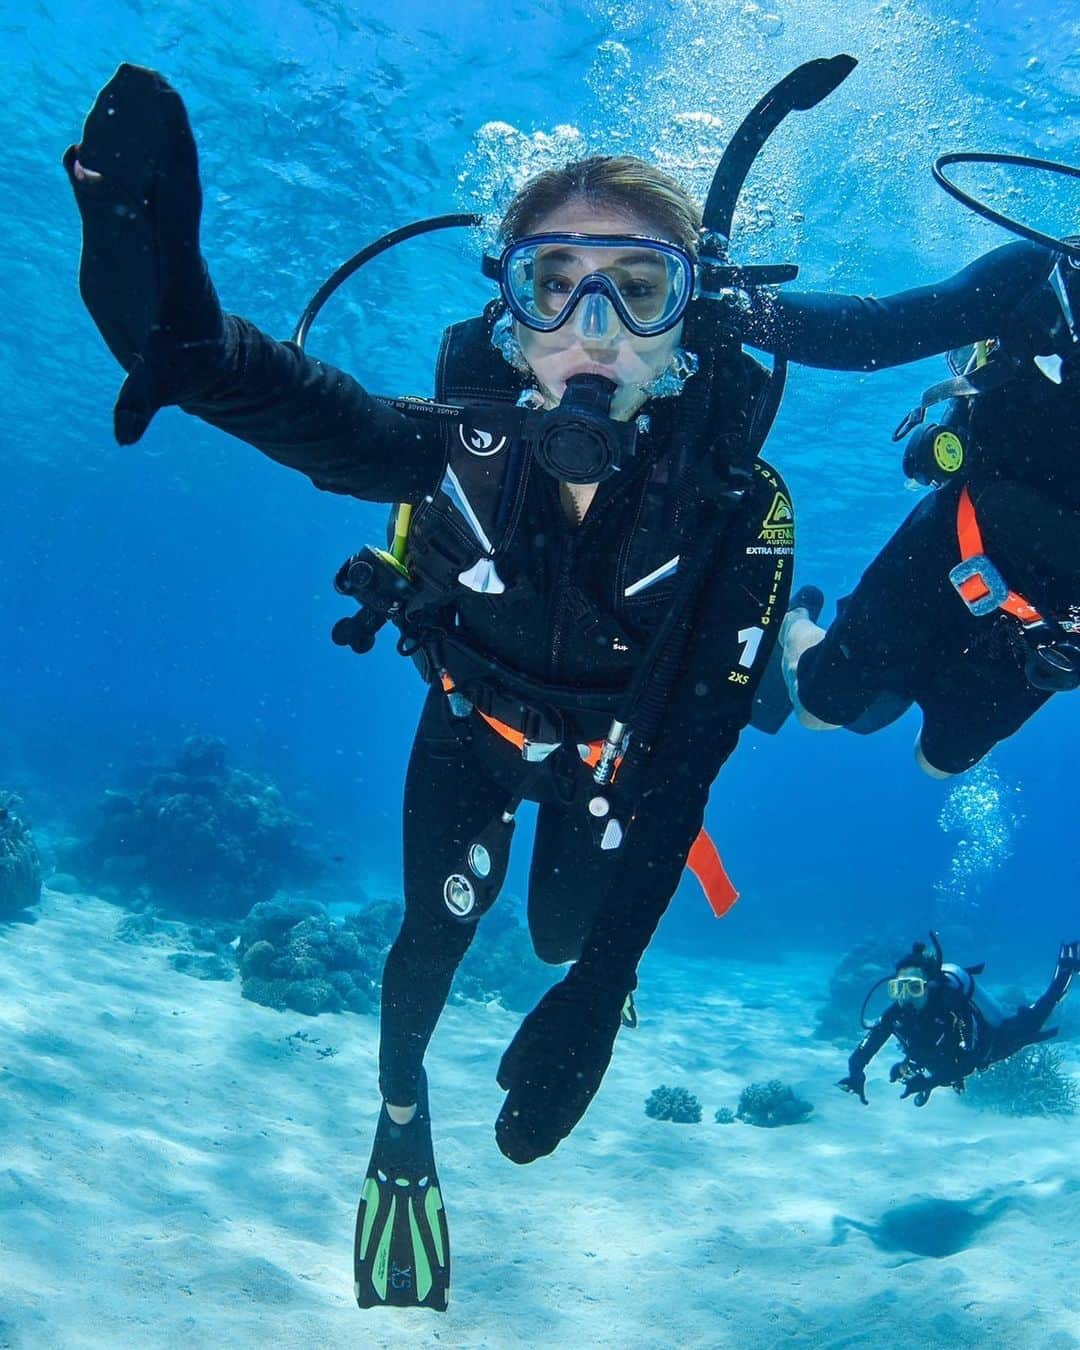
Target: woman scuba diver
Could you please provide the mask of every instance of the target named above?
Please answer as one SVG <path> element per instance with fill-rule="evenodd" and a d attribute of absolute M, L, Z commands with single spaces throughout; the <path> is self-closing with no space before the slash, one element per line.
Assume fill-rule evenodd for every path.
<path fill-rule="evenodd" d="M 517 803 L 539 803 L 528 896 L 529 929 L 540 958 L 571 967 L 525 1019 L 502 1058 L 497 1079 L 507 1095 L 495 1127 L 502 1153 L 521 1164 L 551 1152 L 580 1120 L 604 1076 L 639 962 L 695 848 L 706 887 L 723 887 L 719 861 L 699 836 L 710 786 L 744 728 L 788 598 L 795 521 L 784 481 L 758 457 L 780 395 L 782 362 L 769 374 L 743 352 L 732 330 L 731 286 L 789 279 L 795 268 L 732 268 L 725 254 L 736 197 L 756 153 L 784 114 L 818 103 L 855 65 L 843 57 L 802 66 L 757 105 L 727 149 L 704 212 L 666 175 L 632 157 L 589 159 L 537 177 L 520 190 L 501 223 L 499 256 L 486 264 L 501 293 L 481 316 L 447 330 L 436 372 L 436 402 L 376 399 L 348 376 L 222 311 L 199 250 L 200 187 L 194 143 L 180 96 L 155 72 L 123 65 L 101 93 L 65 162 L 84 224 L 81 293 L 106 342 L 128 373 L 114 412 L 117 440 L 137 441 L 158 409 L 174 403 L 336 493 L 414 507 L 397 518 L 399 547 L 357 554 L 341 571 L 340 589 L 362 597 L 376 618 L 338 637 L 362 650 L 388 614 L 430 685 L 410 757 L 404 800 L 404 920 L 383 972 L 380 1054 L 382 1108 L 356 1229 L 356 1295 L 362 1307 L 385 1303 L 445 1308 L 450 1273 L 446 1223 L 431 1148 L 423 1058 L 455 973 L 501 883 Z"/>
<path fill-rule="evenodd" d="M 931 933 L 932 951 L 919 941 L 896 964 L 894 975 L 875 984 L 864 1002 L 864 1014 L 871 995 L 884 983 L 891 1003 L 876 1023 L 867 1027 L 868 1034 L 850 1056 L 848 1075 L 837 1084 L 867 1105 L 865 1070 L 890 1037 L 897 1038 L 905 1057 L 890 1068 L 889 1082 L 903 1082 L 902 1100 L 912 1096 L 916 1107 L 924 1107 L 935 1087 L 950 1086 L 962 1093 L 966 1077 L 1003 1060 L 1025 1047 L 1055 1037 L 1058 1029 L 1043 1029 L 1047 1019 L 1068 992 L 1073 976 L 1080 968 L 1080 942 L 1062 942 L 1056 967 L 1046 991 L 1033 1003 L 1008 1016 L 976 981 L 984 966 L 961 967 L 945 962 L 937 934 Z"/>

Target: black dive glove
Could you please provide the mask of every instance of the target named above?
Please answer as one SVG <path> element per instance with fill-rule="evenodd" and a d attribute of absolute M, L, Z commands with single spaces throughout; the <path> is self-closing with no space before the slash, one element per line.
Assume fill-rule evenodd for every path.
<path fill-rule="evenodd" d="M 114 411 L 114 431 L 120 445 L 137 442 L 160 407 L 195 399 L 214 382 L 223 362 L 223 315 L 198 247 L 202 201 L 196 149 L 184 104 L 175 90 L 155 71 L 123 63 L 98 96 L 86 120 L 80 145 L 69 147 L 63 159 L 82 219 L 83 245 L 80 267 L 80 290 L 86 306 L 114 356 L 128 372 Z"/>
<path fill-rule="evenodd" d="M 566 977 L 546 993 L 534 1010 L 526 1017 L 502 1059 L 497 1076 L 498 1083 L 508 1094 L 495 1125 L 497 1144 L 507 1159 L 523 1165 L 551 1152 L 571 1132 L 586 1111 L 601 1082 L 610 1061 L 627 990 L 593 984 L 574 966 Z"/>
<path fill-rule="evenodd" d="M 868 1106 L 868 1100 L 866 1094 L 866 1084 L 865 1071 L 852 1071 L 844 1078 L 838 1081 L 837 1086 L 850 1093 L 857 1096 L 864 1106 Z"/>
<path fill-rule="evenodd" d="M 901 1095 L 901 1101 L 913 1096 L 915 1107 L 921 1107 L 925 1106 L 934 1088 L 941 1085 L 927 1075 L 919 1073 L 913 1075 L 905 1081 L 904 1089 Z"/>
<path fill-rule="evenodd" d="M 939 1081 L 919 1070 L 912 1061 L 906 1059 L 891 1067 L 889 1077 L 891 1083 L 903 1082 L 904 1088 L 900 1099 L 904 1100 L 914 1096 L 914 1106 L 919 1107 L 925 1106 L 934 1088 L 942 1085 Z"/>

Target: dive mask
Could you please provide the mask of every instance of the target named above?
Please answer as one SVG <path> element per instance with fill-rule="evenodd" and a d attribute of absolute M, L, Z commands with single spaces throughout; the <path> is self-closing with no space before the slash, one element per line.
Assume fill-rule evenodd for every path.
<path fill-rule="evenodd" d="M 889 979 L 887 985 L 888 998 L 898 1001 L 910 998 L 920 998 L 927 992 L 928 982 L 925 978 L 916 976 L 902 976 Z"/>
<path fill-rule="evenodd" d="M 636 336 L 647 337 L 664 333 L 677 326 L 694 294 L 694 263 L 686 249 L 667 241 L 633 235 L 618 236 L 571 233 L 545 233 L 524 237 L 508 245 L 498 259 L 487 255 L 482 264 L 485 275 L 498 281 L 508 309 L 522 325 L 536 332 L 552 332 L 562 327 L 584 301 L 581 322 L 583 336 L 601 338 L 607 335 L 606 299 L 625 328 Z"/>

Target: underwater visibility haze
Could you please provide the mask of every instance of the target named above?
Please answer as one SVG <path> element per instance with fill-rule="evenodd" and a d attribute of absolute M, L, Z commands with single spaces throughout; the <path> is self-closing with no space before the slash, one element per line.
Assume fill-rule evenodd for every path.
<path fill-rule="evenodd" d="M 733 261 L 798 264 L 793 290 L 879 296 L 941 279 L 1013 237 L 949 198 L 930 178 L 936 154 L 978 149 L 1080 164 L 1080 18 L 1065 0 L 855 0 L 684 0 L 372 5 L 330 0 L 73 4 L 42 0 L 0 25 L 6 306 L 0 341 L 7 404 L 0 440 L 0 1116 L 0 1346 L 425 1346 L 436 1333 L 428 1311 L 355 1306 L 352 1227 L 379 1115 L 378 982 L 402 909 L 401 797 L 424 685 L 387 628 L 363 657 L 329 640 L 352 605 L 332 584 L 343 559 L 386 537 L 387 506 L 325 491 L 175 407 L 160 411 L 138 445 L 115 444 L 111 409 L 123 377 L 78 294 L 80 219 L 60 158 L 120 62 L 158 70 L 185 100 L 204 193 L 201 245 L 223 307 L 283 341 L 326 276 L 367 243 L 422 216 L 474 212 L 484 224 L 415 238 L 376 258 L 334 292 L 313 323 L 305 349 L 381 395 L 431 397 L 440 335 L 498 294 L 478 264 L 512 195 L 536 173 L 593 155 L 636 155 L 665 169 L 701 203 L 739 120 L 791 69 L 845 52 L 859 64 L 819 106 L 786 118 L 753 165 L 733 221 Z M 500 1056 L 559 971 L 535 960 L 523 927 L 536 808 L 523 806 L 500 903 L 480 926 L 426 1060 L 440 1187 L 454 1243 L 454 1288 L 440 1345 L 945 1346 L 1080 1347 L 1074 1287 L 1080 1252 L 1079 991 L 1049 1019 L 1062 1031 L 915 1109 L 882 1056 L 867 1073 L 869 1108 L 836 1088 L 862 1035 L 862 999 L 930 929 L 1008 1012 L 1043 993 L 1063 941 L 1080 938 L 1074 855 L 1080 694 L 1062 692 L 968 772 L 937 781 L 916 767 L 917 708 L 872 736 L 746 729 L 712 787 L 705 822 L 741 899 L 718 920 L 687 873 L 650 944 L 604 1086 L 582 1122 L 551 1156 L 515 1168 L 494 1145 Z M 926 489 L 905 484 L 893 428 L 949 368 L 938 355 L 874 373 L 792 367 L 764 456 L 783 476 L 798 514 L 794 583 L 821 587 L 825 622 Z M 1004 166 L 957 165 L 959 183 L 1053 237 L 1080 234 L 1080 178 Z M 889 1004 L 884 983 L 865 1005 L 868 1026 Z"/>

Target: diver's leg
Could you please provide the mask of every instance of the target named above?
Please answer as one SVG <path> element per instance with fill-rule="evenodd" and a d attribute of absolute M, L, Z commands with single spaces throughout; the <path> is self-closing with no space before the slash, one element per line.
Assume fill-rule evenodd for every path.
<path fill-rule="evenodd" d="M 1045 1023 L 1055 1008 L 1067 994 L 1074 975 L 1080 970 L 1080 940 L 1061 944 L 1055 971 L 1047 988 L 1033 1004 L 1021 1008 L 1013 1015 L 1005 1019 L 994 1029 L 987 1064 L 1000 1061 L 1029 1045 L 1050 1039 L 1057 1034 L 1057 1029 L 1043 1030 Z"/>
<path fill-rule="evenodd" d="M 1046 990 L 1030 1007 L 1029 1012 L 1036 1026 L 1042 1026 L 1058 1003 L 1062 1001 L 1068 993 L 1073 977 L 1080 969 L 1080 940 L 1062 943 L 1054 973 Z"/>
<path fill-rule="evenodd" d="M 491 773 L 493 748 L 472 719 L 453 720 L 444 694 L 433 688 L 427 700 L 411 753 L 404 798 L 405 916 L 383 972 L 379 1086 L 384 1097 L 357 1213 L 354 1246 L 354 1291 L 359 1306 L 423 1306 L 444 1312 L 447 1307 L 451 1266 L 449 1230 L 435 1163 L 423 1056 L 447 997 L 453 975 L 473 936 L 475 927 L 454 920 L 443 902 L 446 875 L 460 865 L 469 844 L 506 802 L 507 790 Z"/>
<path fill-rule="evenodd" d="M 915 760 L 923 771 L 937 780 L 964 773 L 983 759 L 994 746 L 1013 735 L 1052 695 L 1032 687 L 1025 676 L 1022 654 L 1017 651 L 1010 628 L 1011 620 L 1004 620 L 994 628 L 984 627 L 976 631 L 966 652 L 947 651 L 917 696 L 925 720 L 915 746 Z M 987 625 L 995 622 L 988 617 L 972 622 Z M 956 618 L 964 621 L 968 616 L 961 611 Z"/>
<path fill-rule="evenodd" d="M 955 771 L 941 769 L 929 761 L 923 747 L 923 733 L 921 730 L 914 743 L 914 754 L 917 765 L 927 776 L 937 780 L 944 780 L 954 776 Z"/>
<path fill-rule="evenodd" d="M 451 717 L 444 694 L 434 689 L 428 697 L 410 758 L 404 797 L 404 877 L 405 911 L 400 931 L 389 953 L 383 973 L 380 1054 L 380 1087 L 392 1118 L 400 1125 L 411 1117 L 423 1056 L 449 993 L 453 976 L 475 933 L 475 927 L 452 919 L 443 901 L 443 884 L 477 834 L 506 803 L 506 790 L 487 772 L 491 749 L 471 718 L 461 722 Z"/>
<path fill-rule="evenodd" d="M 537 956 L 548 964 L 561 964 L 578 959 L 608 885 L 614 854 L 598 849 L 584 804 L 570 805 L 546 803 L 539 807 L 530 873 L 527 911 L 529 931 Z"/>
<path fill-rule="evenodd" d="M 955 527 L 957 490 L 943 489 L 920 502 L 868 566 L 851 595 L 839 602 L 837 617 L 825 632 L 796 610 L 785 620 L 785 663 L 797 700 L 800 721 L 816 729 L 842 726 L 862 734 L 873 734 L 900 716 L 932 678 L 937 664 L 961 655 L 963 620 L 973 623 L 947 579 L 956 558 Z M 952 604 L 960 606 L 960 619 L 953 621 Z"/>

